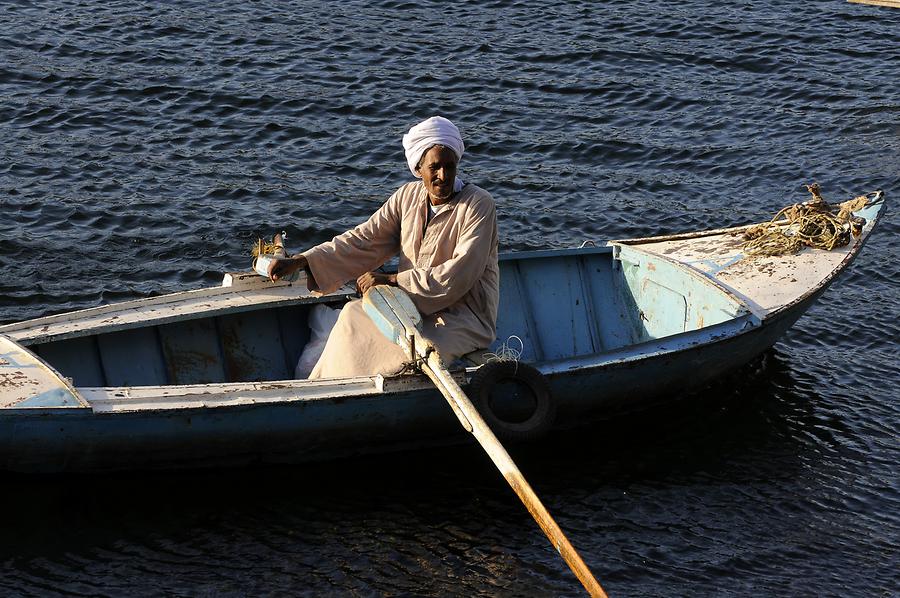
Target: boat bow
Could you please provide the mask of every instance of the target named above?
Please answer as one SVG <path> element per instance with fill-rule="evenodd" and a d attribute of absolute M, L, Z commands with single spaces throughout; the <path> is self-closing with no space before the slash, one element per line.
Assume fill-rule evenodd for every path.
<path fill-rule="evenodd" d="M 769 319 L 824 291 L 833 279 L 849 265 L 859 252 L 883 213 L 884 195 L 882 190 L 871 194 L 868 205 L 852 213 L 866 220 L 862 230 L 847 246 L 829 251 L 807 248 L 793 255 L 769 256 L 746 256 L 742 251 L 743 233 L 751 226 L 745 226 L 676 235 L 610 241 L 610 245 L 662 258 L 694 270 L 743 302 L 752 313 L 763 320 Z"/>

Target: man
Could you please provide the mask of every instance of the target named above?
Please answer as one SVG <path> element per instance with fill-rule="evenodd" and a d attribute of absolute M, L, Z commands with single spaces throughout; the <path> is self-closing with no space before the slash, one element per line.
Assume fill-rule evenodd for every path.
<path fill-rule="evenodd" d="M 308 271 L 310 289 L 328 293 L 355 278 L 361 294 L 376 284 L 395 285 L 406 291 L 423 316 L 422 333 L 431 340 L 447 363 L 468 352 L 489 346 L 494 340 L 499 293 L 498 242 L 495 205 L 489 193 L 473 184 L 466 184 L 455 176 L 465 147 L 458 129 L 446 118 L 432 117 L 412 127 L 402 140 L 409 169 L 419 180 L 400 187 L 368 221 L 291 259 L 279 262 L 271 275 L 276 281 L 303 267 Z M 344 306 L 310 379 L 394 373 L 401 369 L 406 358 L 400 348 L 382 335 L 362 309 L 362 301 L 353 301 Z M 373 271 L 399 252 L 398 273 L 390 275 Z"/>

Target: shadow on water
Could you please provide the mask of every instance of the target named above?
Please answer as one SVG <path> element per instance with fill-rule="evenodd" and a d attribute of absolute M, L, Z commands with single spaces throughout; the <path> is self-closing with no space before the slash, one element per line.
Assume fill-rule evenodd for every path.
<path fill-rule="evenodd" d="M 2 534 L 15 542 L 0 542 L 0 561 L 114 548 L 121 543 L 143 545 L 161 541 L 186 542 L 199 530 L 276 526 L 288 533 L 312 537 L 339 531 L 350 517 L 368 522 L 382 519 L 385 526 L 407 521 L 425 534 L 431 526 L 447 526 L 448 511 L 458 513 L 458 524 L 477 531 L 480 518 L 530 525 L 524 512 L 511 507 L 516 500 L 478 446 L 470 445 L 298 466 L 273 466 L 244 469 L 42 477 L 5 475 L 0 507 L 6 516 Z M 702 391 L 641 412 L 555 434 L 539 442 L 509 447 L 512 455 L 551 510 L 557 500 L 617 493 L 634 485 L 667 486 L 704 482 L 714 478 L 737 483 L 749 478 L 789 476 L 802 429 L 808 425 L 816 396 L 793 379 L 789 366 L 776 351 L 770 351 L 757 360 Z"/>
<path fill-rule="evenodd" d="M 670 398 L 654 406 L 551 437 L 539 447 L 521 447 L 526 458 L 540 461 L 559 455 L 578 455 L 572 462 L 574 468 L 586 467 L 598 480 L 619 483 L 629 480 L 650 479 L 654 480 L 675 479 L 702 471 L 717 471 L 730 462 L 747 458 L 756 459 L 761 451 L 783 451 L 786 456 L 795 453 L 790 443 L 811 416 L 816 394 L 796 380 L 790 366 L 777 351 L 771 350 L 731 375 L 721 378 L 702 390 Z M 785 461 L 781 460 L 778 468 L 784 472 Z"/>

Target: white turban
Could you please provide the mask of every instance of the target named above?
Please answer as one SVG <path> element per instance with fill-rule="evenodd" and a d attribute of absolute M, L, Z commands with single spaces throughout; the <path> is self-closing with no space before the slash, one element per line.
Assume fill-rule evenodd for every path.
<path fill-rule="evenodd" d="M 462 157 L 465 147 L 458 129 L 452 122 L 445 118 L 439 116 L 435 116 L 425 120 L 414 126 L 403 136 L 402 141 L 408 165 L 414 176 L 421 178 L 420 174 L 416 172 L 416 168 L 422 156 L 427 150 L 436 145 L 443 145 L 453 150 L 458 160 Z"/>

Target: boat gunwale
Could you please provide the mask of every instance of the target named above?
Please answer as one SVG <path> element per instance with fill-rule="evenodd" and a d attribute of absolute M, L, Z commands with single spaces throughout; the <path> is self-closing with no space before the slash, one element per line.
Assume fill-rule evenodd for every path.
<path fill-rule="evenodd" d="M 734 318 L 715 324 L 622 347 L 611 352 L 593 353 L 575 357 L 569 357 L 530 364 L 546 375 L 558 375 L 583 370 L 635 363 L 650 357 L 662 357 L 704 347 L 754 331 L 766 324 L 752 312 L 748 312 Z M 646 351 L 654 346 L 659 349 Z"/>
<path fill-rule="evenodd" d="M 217 409 L 242 406 L 304 404 L 322 401 L 344 402 L 375 397 L 401 396 L 407 393 L 433 390 L 433 385 L 424 374 L 403 374 L 390 376 L 375 375 L 313 380 L 293 379 L 253 382 L 231 382 L 199 384 L 91 387 L 75 387 L 85 404 L 80 407 L 45 407 L 0 409 L 0 419 L 14 415 L 45 415 L 66 412 L 89 412 L 97 416 L 113 416 L 126 413 L 157 413 Z M 225 399 L 216 404 L 210 404 L 217 398 L 236 393 L 265 393 L 275 391 L 294 391 L 290 397 L 249 397 L 241 400 Z M 103 403 L 126 405 L 130 402 L 162 402 L 164 399 L 168 404 L 157 407 L 95 409 L 95 405 Z M 477 370 L 478 366 L 450 371 L 459 384 L 467 384 L 472 374 Z M 303 396 L 302 390 L 321 389 L 316 393 L 306 393 L 314 396 Z M 105 398 L 118 393 L 138 395 Z M 326 394 L 329 390 L 340 391 Z"/>
<path fill-rule="evenodd" d="M 607 241 L 607 246 L 624 245 L 631 246 L 661 242 L 693 239 L 724 234 L 741 232 L 764 223 L 757 222 L 729 227 L 652 236 L 610 240 Z M 871 221 L 873 223 L 870 230 L 881 216 L 885 203 L 885 194 L 883 190 L 878 190 L 865 195 L 874 195 L 873 199 L 863 208 L 854 212 L 854 214 L 865 209 L 878 205 L 879 209 L 876 213 L 875 219 Z M 772 223 L 782 227 L 792 224 L 788 219 L 783 219 Z M 802 206 L 811 202 L 800 202 Z"/>
<path fill-rule="evenodd" d="M 280 297 L 237 305 L 216 306 L 211 304 L 206 309 L 155 316 L 148 314 L 143 318 L 128 322 L 116 322 L 96 321 L 83 328 L 54 333 L 43 332 L 43 328 L 55 325 L 78 324 L 78 319 L 111 316 L 138 308 L 171 308 L 194 299 L 219 298 L 229 295 L 251 297 L 252 295 L 240 295 L 254 290 L 265 291 L 275 288 L 292 288 L 296 283 L 283 284 L 275 283 L 268 289 L 243 289 L 227 287 L 210 287 L 181 291 L 158 296 L 131 300 L 71 311 L 0 326 L 0 333 L 24 347 L 32 345 L 118 332 L 151 326 L 158 326 L 188 320 L 273 308 L 324 302 L 336 302 L 348 299 L 356 293 L 345 286 L 331 294 L 317 294 L 300 291 L 297 295 Z"/>

